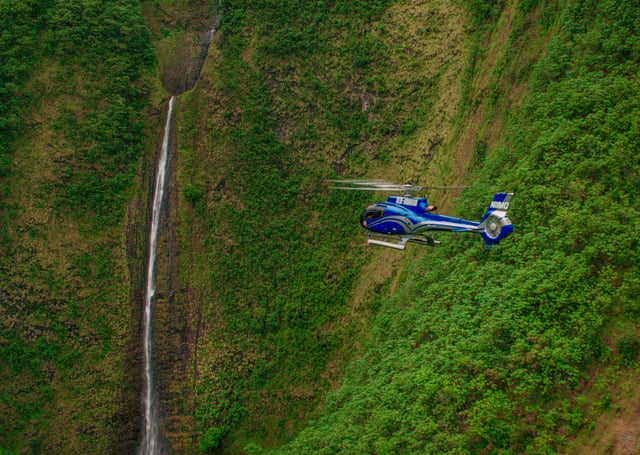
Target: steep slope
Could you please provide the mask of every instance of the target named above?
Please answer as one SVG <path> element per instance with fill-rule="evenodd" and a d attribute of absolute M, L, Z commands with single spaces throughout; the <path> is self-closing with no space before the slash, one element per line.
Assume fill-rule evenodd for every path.
<path fill-rule="evenodd" d="M 477 2 L 464 11 L 446 3 L 378 4 L 342 9 L 340 4 L 314 6 L 237 3 L 228 6 L 227 21 L 202 86 L 195 93 L 181 123 L 188 139 L 180 145 L 181 219 L 187 219 L 182 232 L 181 297 L 197 321 L 189 327 L 191 363 L 184 374 L 197 380 L 181 389 L 181 404 L 189 403 L 202 430 L 201 448 L 240 452 L 244 443 L 275 446 L 295 435 L 309 417 L 312 423 L 283 451 L 294 453 L 499 452 L 570 452 L 589 438 L 589 420 L 606 410 L 603 384 L 631 384 L 638 355 L 636 278 L 637 190 L 637 77 L 631 69 L 638 61 L 634 5 L 569 3 L 565 6 L 514 2 Z M 490 253 L 474 238 L 450 236 L 441 250 L 413 251 L 400 260 L 391 253 L 359 249 L 356 227 L 349 231 L 344 216 L 333 216 L 337 208 L 355 215 L 368 196 L 332 195 L 321 189 L 323 179 L 336 175 L 480 183 L 455 201 L 459 214 L 481 214 L 492 190 L 515 190 L 513 220 L 519 228 L 515 237 Z M 450 208 L 456 193 L 441 196 Z M 613 438 L 610 450 L 624 450 Z M 377 273 L 375 278 L 345 273 Z M 636 433 L 626 433 L 626 448 Z"/>
<path fill-rule="evenodd" d="M 217 3 L 223 19 L 198 86 L 178 100 L 176 183 L 171 189 L 171 220 L 164 227 L 156 327 L 163 442 L 170 453 L 632 453 L 638 449 L 639 278 L 638 274 L 640 102 L 638 73 L 640 9 L 631 2 L 572 0 L 560 3 L 541 1 L 375 1 L 227 0 Z M 0 369 L 0 453 L 132 453 L 138 441 L 139 392 L 138 337 L 151 157 L 162 121 L 158 112 L 167 88 L 177 87 L 214 12 L 205 0 L 107 1 L 24 0 L 0 4 L 0 95 Z M 476 183 L 465 191 L 429 194 L 441 208 L 472 218 L 482 213 L 493 190 L 515 191 L 511 214 L 517 233 L 489 253 L 475 236 L 442 235 L 442 249 L 411 248 L 404 252 L 365 248 L 356 219 L 375 195 L 330 193 L 327 178 L 359 176 L 425 183 Z"/>
<path fill-rule="evenodd" d="M 180 332 L 184 349 L 166 373 L 173 376 L 167 388 L 168 431 L 173 449 L 194 452 L 193 433 L 199 434 L 199 448 L 206 450 L 221 446 L 232 452 L 241 451 L 246 440 L 278 445 L 296 432 L 342 375 L 344 365 L 366 336 L 367 321 L 394 279 L 399 259 L 383 251 L 364 250 L 355 219 L 370 195 L 330 193 L 325 179 L 342 175 L 375 175 L 401 179 L 420 178 L 451 132 L 462 95 L 462 83 L 454 77 L 464 70 L 464 12 L 443 2 L 402 7 L 380 2 L 313 4 L 302 2 L 239 2 L 228 5 L 198 87 L 182 97 L 178 125 L 178 155 L 180 275 L 166 319 L 174 336 Z M 376 257 L 389 265 L 370 267 L 377 274 L 355 281 L 360 268 Z M 424 143 L 431 144 L 429 150 L 413 158 L 411 150 L 420 150 Z M 187 324 L 169 322 L 175 315 L 178 310 Z M 184 411 L 194 413 L 191 424 Z M 402 160 L 403 166 L 389 167 Z"/>
<path fill-rule="evenodd" d="M 365 355 L 351 364 L 342 386 L 330 395 L 321 416 L 279 453 L 636 453 L 639 447 L 637 373 L 640 340 L 638 336 L 638 157 L 638 74 L 637 4 L 572 2 L 560 9 L 544 4 L 506 4 L 497 25 L 513 22 L 502 59 L 487 53 L 483 60 L 496 63 L 489 100 L 470 97 L 470 125 L 478 125 L 472 137 L 476 180 L 515 191 L 512 218 L 517 227 L 514 238 L 488 253 L 472 239 L 457 238 L 417 262 L 392 298 L 383 302 L 372 330 L 374 336 Z M 481 211 L 483 186 L 468 191 L 457 207 L 466 212 Z M 543 58 L 523 66 L 532 38 L 545 44 Z M 507 30 L 494 29 L 486 50 Z M 491 128 L 495 119 L 506 128 L 502 134 Z M 527 93 L 525 99 L 512 105 L 509 99 Z"/>
<path fill-rule="evenodd" d="M 138 225 L 128 220 L 125 203 L 133 198 L 133 184 L 145 187 L 137 176 L 144 148 L 152 149 L 140 113 L 148 108 L 147 89 L 153 55 L 139 5 L 135 2 L 48 2 L 3 2 L 3 49 L 3 108 L 10 107 L 10 115 L 2 111 L 2 140 L 0 270 L 0 367 L 3 376 L 0 388 L 0 450 L 4 453 L 102 453 L 134 450 L 137 438 L 135 420 L 138 411 L 137 370 L 134 352 L 136 341 L 135 294 L 141 272 L 142 242 L 137 240 Z M 135 214 L 144 225 L 145 212 Z M 8 84 L 4 77 L 15 76 Z"/>

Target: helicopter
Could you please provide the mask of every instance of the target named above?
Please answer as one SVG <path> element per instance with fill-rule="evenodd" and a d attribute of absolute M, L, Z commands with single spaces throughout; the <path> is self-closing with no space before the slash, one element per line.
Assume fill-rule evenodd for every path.
<path fill-rule="evenodd" d="M 332 189 L 345 190 L 403 192 L 403 196 L 391 196 L 384 202 L 372 204 L 365 208 L 360 217 L 360 224 L 366 231 L 368 238 L 367 243 L 396 249 L 403 250 L 409 242 L 432 246 L 439 245 L 441 242 L 426 234 L 429 231 L 470 232 L 481 234 L 488 248 L 499 242 L 513 232 L 513 227 L 507 213 L 513 193 L 496 193 L 480 221 L 473 221 L 434 213 L 438 207 L 428 205 L 426 197 L 413 197 L 414 192 L 427 189 L 465 188 L 460 186 L 416 186 L 409 184 L 402 185 L 382 180 L 357 180 L 329 180 L 335 185 Z"/>

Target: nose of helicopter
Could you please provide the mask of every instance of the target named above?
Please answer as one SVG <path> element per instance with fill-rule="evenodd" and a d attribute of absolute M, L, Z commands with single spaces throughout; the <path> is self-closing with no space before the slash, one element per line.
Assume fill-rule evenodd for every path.
<path fill-rule="evenodd" d="M 375 219 L 383 216 L 384 212 L 384 208 L 378 205 L 374 204 L 367 207 L 362 213 L 360 218 L 360 222 L 363 227 L 367 229 L 370 222 Z"/>

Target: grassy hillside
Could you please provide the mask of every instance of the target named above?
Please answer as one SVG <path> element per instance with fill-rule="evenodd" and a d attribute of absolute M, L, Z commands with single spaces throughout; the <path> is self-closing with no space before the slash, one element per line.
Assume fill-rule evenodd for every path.
<path fill-rule="evenodd" d="M 225 4 L 222 29 L 200 87 L 188 97 L 182 111 L 179 168 L 182 269 L 180 296 L 195 320 L 190 327 L 190 361 L 183 376 L 198 378 L 189 385 L 178 374 L 179 404 L 193 409 L 202 451 L 220 446 L 232 454 L 244 447 L 277 446 L 297 434 L 291 443 L 273 452 L 296 453 L 531 453 L 582 452 L 603 434 L 593 422 L 617 412 L 623 423 L 607 437 L 609 450 L 620 452 L 638 438 L 619 401 L 633 383 L 640 341 L 637 335 L 637 142 L 636 7 L 627 4 L 570 2 L 565 6 L 514 2 L 477 2 L 458 8 L 448 3 L 284 4 L 237 2 Z M 513 217 L 518 233 L 489 254 L 477 238 L 448 236 L 444 248 L 409 252 L 400 260 L 395 253 L 361 249 L 354 218 L 369 196 L 327 194 L 323 180 L 338 175 L 480 183 L 454 200 L 453 195 L 440 195 L 447 206 L 466 216 L 482 213 L 493 190 L 515 190 Z"/>
<path fill-rule="evenodd" d="M 148 108 L 148 80 L 154 57 L 138 3 L 127 1 L 41 1 L 0 2 L 2 53 L 0 64 L 2 103 L 0 144 L 0 321 L 0 453 L 98 453 L 133 450 L 137 439 L 134 419 L 138 407 L 137 372 L 133 352 L 136 341 L 135 307 L 131 305 L 139 280 L 142 242 L 136 242 L 138 227 L 133 224 L 127 247 L 128 222 L 126 204 L 134 195 L 134 182 L 141 187 L 140 160 L 145 148 L 154 148 L 145 132 L 142 111 Z"/>
<path fill-rule="evenodd" d="M 343 175 L 376 174 L 392 169 L 391 178 L 416 178 L 424 173 L 448 134 L 441 126 L 453 124 L 462 87 L 455 75 L 464 69 L 464 12 L 443 3 L 395 7 L 386 2 L 339 3 L 277 2 L 233 2 L 225 5 L 219 32 L 196 90 L 181 97 L 178 120 L 178 155 L 180 274 L 167 322 L 177 310 L 189 321 L 185 327 L 170 323 L 166 339 L 175 341 L 178 330 L 189 349 L 176 360 L 167 389 L 170 441 L 177 451 L 209 450 L 221 445 L 227 450 L 239 452 L 248 440 L 277 446 L 288 439 L 304 425 L 305 419 L 321 402 L 326 391 L 336 385 L 346 364 L 366 336 L 368 320 L 397 273 L 386 265 L 369 277 L 358 274 L 372 256 L 397 264 L 397 259 L 385 252 L 364 250 L 355 219 L 371 195 L 329 192 L 326 179 Z M 195 448 L 184 410 L 192 411 L 197 436 Z M 422 143 L 431 143 L 430 149 L 413 158 L 410 152 Z M 412 159 L 416 162 L 397 170 L 390 163 Z M 436 109 L 447 113 L 425 129 L 427 118 L 437 118 Z M 448 100 L 438 92 L 444 87 L 453 92 Z M 421 24 L 428 16 L 432 29 L 424 31 Z M 428 60 L 438 54 L 439 64 Z"/>
<path fill-rule="evenodd" d="M 182 83 L 187 61 L 197 54 L 201 35 L 219 12 L 222 20 L 198 85 L 178 99 L 175 175 L 160 256 L 155 349 L 162 406 L 162 434 L 169 453 L 531 453 L 626 453 L 638 450 L 639 279 L 638 275 L 640 99 L 638 72 L 640 8 L 632 2 L 572 0 L 370 1 L 224 0 L 213 5 L 201 0 L 0 1 L 0 308 L 0 453 L 127 453 L 135 451 L 139 400 L 138 326 L 151 162 L 163 118 L 154 106 Z M 442 234 L 443 246 L 433 249 L 411 246 L 403 252 L 366 247 L 356 220 L 362 208 L 381 195 L 330 192 L 326 179 L 358 176 L 431 184 L 476 184 L 467 190 L 429 194 L 442 210 L 471 218 L 481 215 L 495 190 L 515 191 L 511 216 L 517 232 L 489 253 L 477 236 Z"/>
<path fill-rule="evenodd" d="M 612 2 L 573 2 L 558 10 L 543 4 L 506 4 L 502 15 L 511 14 L 512 26 L 488 106 L 484 110 L 484 133 L 476 136 L 473 179 L 515 192 L 512 217 L 517 229 L 515 236 L 489 253 L 474 238 L 449 238 L 446 247 L 425 254 L 408 272 L 399 292 L 381 304 L 365 355 L 350 364 L 345 381 L 328 399 L 318 418 L 279 453 L 633 453 L 639 448 L 640 439 L 632 409 L 638 407 L 637 372 L 640 339 L 638 335 L 638 159 L 638 71 L 637 6 Z M 531 36 L 547 42 L 543 57 L 529 68 L 520 65 Z M 480 212 L 486 188 L 468 190 L 458 205 L 460 212 Z M 521 81 L 527 82 L 522 107 L 510 112 L 500 111 Z M 506 127 L 502 134 L 492 133 L 490 124 L 497 119 Z M 469 102 L 482 107 L 484 100 L 471 98 Z"/>

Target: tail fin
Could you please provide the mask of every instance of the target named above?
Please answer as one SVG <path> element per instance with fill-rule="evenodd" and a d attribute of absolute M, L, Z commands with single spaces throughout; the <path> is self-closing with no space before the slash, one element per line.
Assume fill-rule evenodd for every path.
<path fill-rule="evenodd" d="M 480 227 L 484 229 L 480 232 L 488 247 L 499 242 L 513 232 L 513 227 L 511 222 L 507 215 L 507 213 L 513 193 L 496 193 L 481 221 Z"/>

